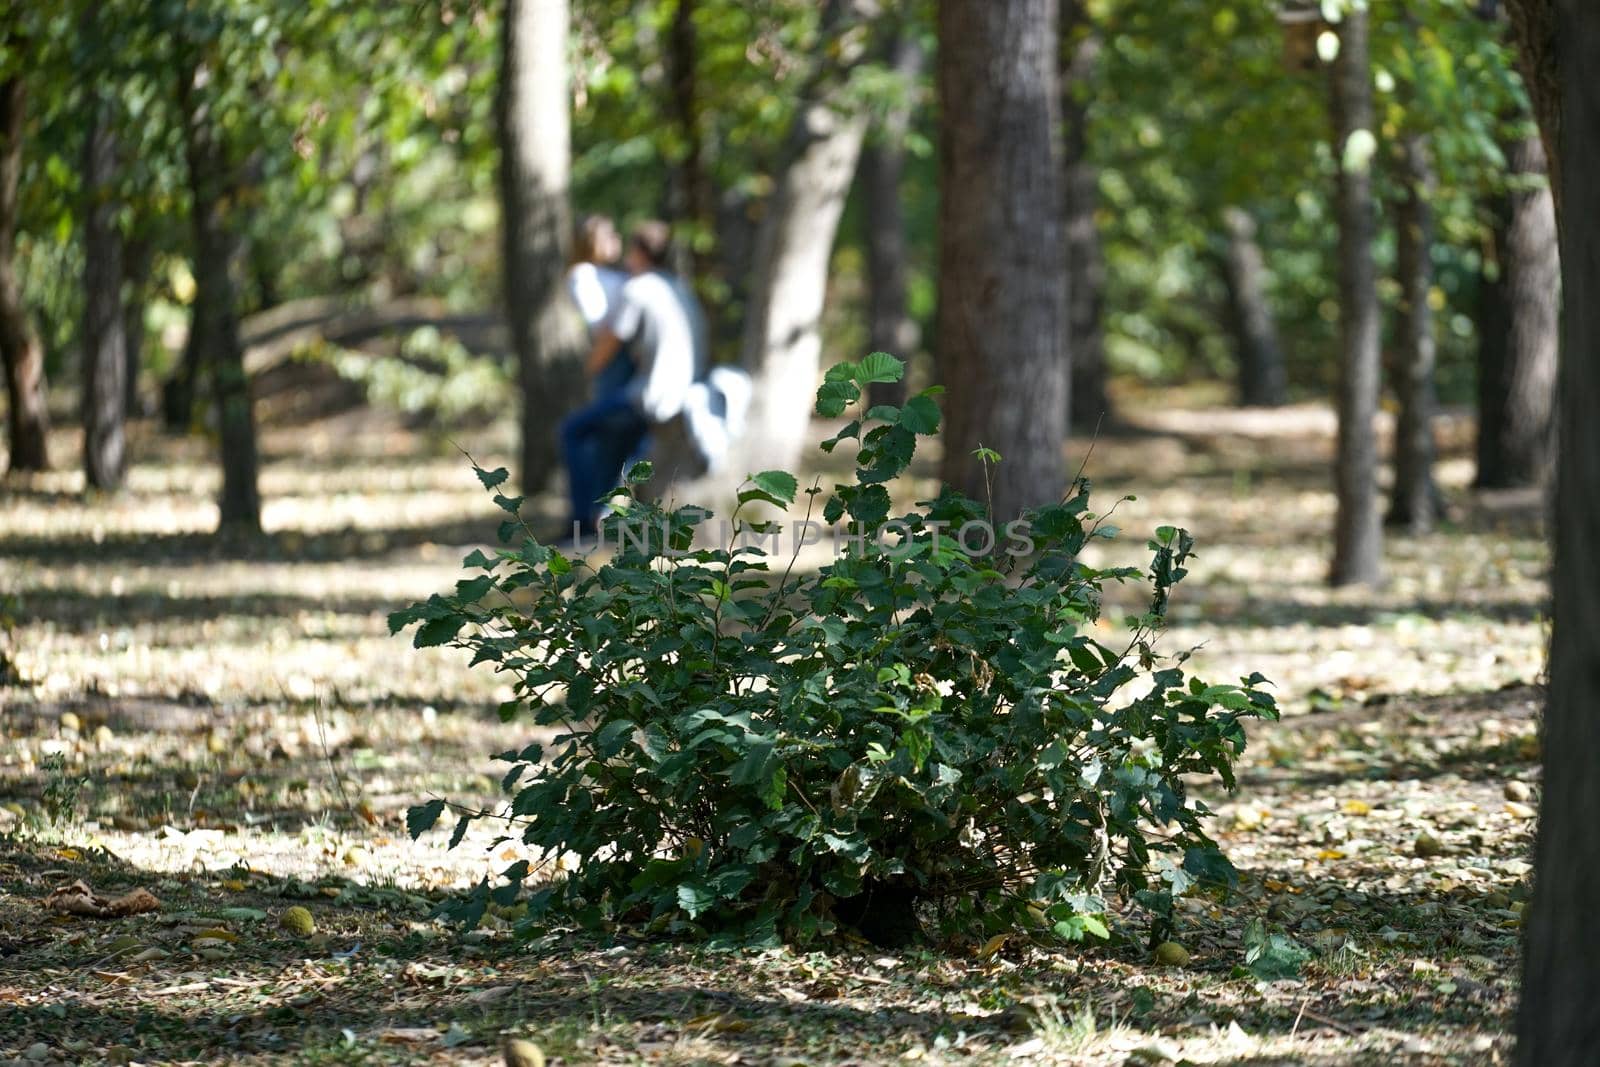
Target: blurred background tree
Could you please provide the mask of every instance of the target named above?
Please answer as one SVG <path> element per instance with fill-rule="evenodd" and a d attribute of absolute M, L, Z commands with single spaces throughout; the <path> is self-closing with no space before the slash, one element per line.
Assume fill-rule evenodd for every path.
<path fill-rule="evenodd" d="M 571 399 L 559 378 L 530 377 L 522 277 L 551 278 L 564 264 L 565 236 L 528 243 L 525 171 L 501 181 L 508 33 L 545 6 L 498 0 L 107 2 L 9 8 L 0 27 L 0 350 L 7 370 L 9 467 L 45 465 L 46 379 L 75 397 L 91 432 L 84 462 L 92 485 L 117 485 L 119 419 L 159 409 L 168 430 L 215 433 L 224 472 L 223 521 L 249 530 L 259 524 L 253 396 L 276 416 L 359 395 L 430 425 L 512 411 L 521 373 L 528 483 L 544 485 L 556 457 L 547 434 Z M 881 345 L 910 360 L 914 387 L 942 380 L 953 425 L 988 423 L 972 381 L 1018 361 L 1017 343 L 990 334 L 981 370 L 930 358 L 963 345 L 940 312 L 941 182 L 955 154 L 998 154 L 1015 131 L 959 140 L 933 89 L 942 46 L 936 1 L 568 0 L 564 22 L 526 23 L 536 47 L 567 56 L 565 123 L 536 124 L 526 147 L 567 160 L 565 189 L 550 189 L 555 230 L 576 214 L 671 218 L 678 225 L 679 260 L 708 308 L 717 360 L 742 363 L 758 377 L 755 456 L 786 464 L 806 438 L 804 399 L 824 366 Z M 1329 84 L 1347 1 L 1050 0 L 1054 206 L 1032 205 L 1036 241 L 1062 231 L 1060 344 L 1067 417 L 1044 436 L 1114 427 L 1120 400 L 1181 386 L 1189 398 L 1266 406 L 1331 399 L 1339 371 L 1339 217 Z M 1550 467 L 1556 265 L 1548 186 L 1505 15 L 1483 0 L 1368 4 L 1371 210 L 1374 307 L 1387 406 L 1400 413 L 1390 517 L 1420 530 L 1439 515 L 1430 456 L 1435 405 L 1480 408 L 1479 485 L 1535 484 Z M 1046 444 L 1029 438 L 1009 460 L 1019 468 Z M 1018 264 L 1036 250 L 1016 234 Z"/>

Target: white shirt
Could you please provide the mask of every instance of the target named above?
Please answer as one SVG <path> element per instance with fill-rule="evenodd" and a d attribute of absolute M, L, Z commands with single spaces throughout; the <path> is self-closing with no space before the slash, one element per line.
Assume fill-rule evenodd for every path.
<path fill-rule="evenodd" d="M 704 316 L 690 288 L 678 277 L 658 270 L 628 278 L 609 323 L 616 336 L 628 345 L 637 370 L 627 390 L 637 409 L 653 422 L 664 422 L 678 415 L 683 408 L 686 395 L 707 362 L 708 348 Z"/>
<path fill-rule="evenodd" d="M 591 337 L 601 325 L 606 323 L 616 308 L 629 275 L 618 269 L 581 261 L 571 267 L 565 277 L 568 291 L 589 329 Z"/>

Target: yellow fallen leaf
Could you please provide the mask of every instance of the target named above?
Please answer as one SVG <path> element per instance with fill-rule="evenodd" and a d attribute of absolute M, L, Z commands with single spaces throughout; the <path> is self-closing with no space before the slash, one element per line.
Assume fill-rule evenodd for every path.
<path fill-rule="evenodd" d="M 1346 858 L 1346 854 L 1341 850 L 1324 848 L 1320 850 L 1317 855 L 1318 859 L 1327 861 L 1332 860 L 1337 860 Z"/>
<path fill-rule="evenodd" d="M 207 929 L 197 934 L 195 939 L 209 939 L 232 943 L 236 943 L 240 940 L 238 935 L 224 928 L 217 927 Z"/>
<path fill-rule="evenodd" d="M 989 939 L 982 947 L 977 954 L 978 958 L 983 959 L 993 958 L 1004 946 L 1008 939 L 1008 934 L 998 934 Z"/>
<path fill-rule="evenodd" d="M 1344 801 L 1341 806 L 1345 814 L 1361 816 L 1369 814 L 1371 810 L 1371 806 L 1366 802 L 1358 799 L 1350 799 Z"/>

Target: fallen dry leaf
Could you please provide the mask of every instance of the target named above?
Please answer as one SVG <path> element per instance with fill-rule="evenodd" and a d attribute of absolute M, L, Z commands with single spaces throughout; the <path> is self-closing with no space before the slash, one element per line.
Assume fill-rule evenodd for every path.
<path fill-rule="evenodd" d="M 98 895 L 84 882 L 79 881 L 52 891 L 42 902 L 46 910 L 59 913 L 98 918 L 118 918 L 160 910 L 161 902 L 146 890 L 140 888 L 117 898 L 108 898 Z"/>

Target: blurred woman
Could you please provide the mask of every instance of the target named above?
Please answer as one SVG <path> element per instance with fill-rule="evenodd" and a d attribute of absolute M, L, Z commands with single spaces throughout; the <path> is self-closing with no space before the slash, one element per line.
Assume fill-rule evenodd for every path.
<path fill-rule="evenodd" d="M 624 466 L 640 447 L 646 429 L 642 417 L 635 411 L 632 396 L 637 390 L 637 364 L 630 344 L 615 340 L 613 326 L 625 301 L 624 292 L 631 273 L 617 265 L 622 253 L 622 241 L 611 219 L 594 214 L 581 219 L 574 236 L 573 257 L 566 276 L 568 292 L 588 326 L 591 349 L 601 337 L 610 339 L 613 354 L 603 365 L 587 368 L 593 390 L 590 402 L 564 419 L 560 428 L 560 442 L 567 469 L 574 537 L 594 536 L 603 507 L 597 499 L 620 482 Z"/>
<path fill-rule="evenodd" d="M 589 215 L 581 218 L 574 235 L 571 258 L 565 277 L 567 291 L 587 325 L 591 346 L 599 329 L 611 319 L 629 274 L 620 266 L 623 242 L 613 221 L 605 215 Z M 634 364 L 626 351 L 622 351 L 592 383 L 594 399 L 598 400 L 622 391 L 633 376 Z"/>

